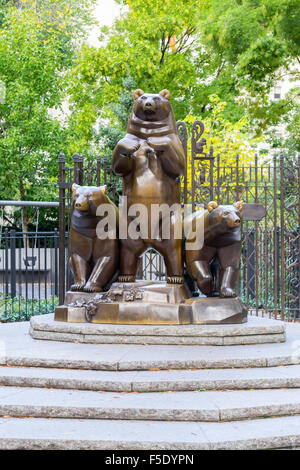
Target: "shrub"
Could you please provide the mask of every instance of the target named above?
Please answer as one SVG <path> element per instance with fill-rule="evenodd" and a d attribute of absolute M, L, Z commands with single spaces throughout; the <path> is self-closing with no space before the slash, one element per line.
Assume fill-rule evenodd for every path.
<path fill-rule="evenodd" d="M 58 304 L 58 297 L 52 296 L 48 299 L 26 299 L 22 296 L 18 297 L 4 296 L 3 293 L 0 297 L 0 322 L 9 322 L 28 321 L 32 316 L 45 314 L 53 312 L 55 308 Z"/>

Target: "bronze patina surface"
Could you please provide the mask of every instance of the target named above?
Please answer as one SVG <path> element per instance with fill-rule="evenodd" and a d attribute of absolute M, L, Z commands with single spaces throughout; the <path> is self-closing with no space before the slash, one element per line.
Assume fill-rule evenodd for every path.
<path fill-rule="evenodd" d="M 133 239 L 128 232 L 125 239 L 120 240 L 120 281 L 131 281 L 135 279 L 139 257 L 149 248 L 154 248 L 163 256 L 167 271 L 167 282 L 174 283 L 183 283 L 183 266 L 182 241 L 174 237 L 175 226 L 178 221 L 175 215 L 168 215 L 170 226 L 170 237 L 164 239 L 161 235 L 161 227 L 157 227 L 157 237 L 151 237 L 151 209 L 154 204 L 167 204 L 169 208 L 175 203 L 180 204 L 180 182 L 179 177 L 184 174 L 185 166 L 185 159 L 182 145 L 178 136 L 174 116 L 170 102 L 170 94 L 168 90 L 163 90 L 158 94 L 147 94 L 140 90 L 136 90 L 134 94 L 135 99 L 133 109 L 129 118 L 126 136 L 119 141 L 113 153 L 112 165 L 116 174 L 123 177 L 124 187 L 123 195 L 127 197 L 127 215 L 134 204 L 142 204 L 147 208 L 148 214 L 147 234 L 142 233 L 138 239 Z M 162 216 L 159 223 L 162 225 L 165 221 Z M 132 220 L 128 215 L 128 224 Z"/>
<path fill-rule="evenodd" d="M 66 298 L 66 305 L 58 307 L 55 312 L 55 320 L 59 321 L 100 323 L 113 324 L 142 324 L 146 325 L 189 324 L 211 324 L 242 323 L 247 321 L 247 312 L 238 297 L 226 299 L 202 297 L 193 299 L 189 290 L 185 284 L 179 285 L 164 282 L 138 281 L 133 283 L 113 283 L 109 291 L 104 293 L 79 293 L 68 291 Z"/>
<path fill-rule="evenodd" d="M 204 244 L 198 249 L 185 250 L 185 255 L 186 265 L 189 273 L 197 282 L 199 288 L 202 293 L 208 296 L 216 295 L 214 291 L 215 285 L 215 274 L 212 270 L 211 264 L 214 259 L 218 260 L 220 266 L 218 274 L 218 279 L 217 292 L 220 297 L 228 298 L 236 296 L 235 287 L 239 272 L 239 266 L 241 254 L 241 225 L 243 205 L 241 201 L 237 202 L 232 205 L 219 205 L 213 201 L 208 204 L 207 210 L 193 213 L 187 223 L 194 229 L 192 226 L 196 218 L 201 218 L 204 231 Z M 187 235 L 187 241 L 190 242 L 196 238 L 194 234 L 191 236 Z"/>
<path fill-rule="evenodd" d="M 187 299 L 184 304 L 191 306 L 190 315 L 192 324 L 238 324 L 247 322 L 247 310 L 238 297 L 229 298 L 211 297 L 207 297 L 205 298 L 201 297 L 196 299 Z"/>
<path fill-rule="evenodd" d="M 58 307 L 55 312 L 55 320 L 61 321 L 80 322 L 89 321 L 93 323 L 141 324 L 191 324 L 190 309 L 184 305 L 184 301 L 192 296 L 186 285 L 169 284 L 165 282 L 156 282 L 138 281 L 133 283 L 113 283 L 109 291 L 101 294 L 95 294 L 68 292 L 66 298 L 66 306 Z"/>
<path fill-rule="evenodd" d="M 180 195 L 180 178 L 185 172 L 185 156 L 177 131 L 168 90 L 163 90 L 158 94 L 148 94 L 139 89 L 134 92 L 134 103 L 132 112 L 129 118 L 126 136 L 118 142 L 113 152 L 112 165 L 115 173 L 123 178 L 123 196 L 126 196 L 125 209 L 118 211 L 106 194 L 106 186 L 100 187 L 73 185 L 73 203 L 70 234 L 70 264 L 74 274 L 74 282 L 66 296 L 65 304 L 56 308 L 55 321 L 124 324 L 159 325 L 243 323 L 247 318 L 247 313 L 235 291 L 241 253 L 241 219 L 244 205 L 241 201 L 230 205 L 220 206 L 215 202 L 210 202 L 206 210 L 194 212 L 185 221 L 190 230 L 186 235 L 185 249 L 182 237 Z M 163 256 L 166 268 L 166 281 L 135 281 L 139 257 L 149 249 L 154 249 Z M 100 238 L 97 231 L 98 223 L 103 221 L 97 210 L 104 202 L 114 209 L 116 237 Z M 189 249 L 186 244 L 193 241 L 194 222 L 200 218 L 203 223 L 204 243 L 198 249 Z M 184 262 L 191 278 L 190 287 L 196 282 L 203 296 L 195 298 L 184 279 Z M 164 205 L 168 208 L 167 212 L 158 211 L 159 217 L 155 219 L 152 209 Z M 138 237 L 133 237 L 129 227 L 134 223 Z M 121 226 L 125 219 L 126 233 L 121 235 Z M 247 218 L 258 209 L 253 207 L 248 210 Z M 213 260 L 220 264 L 217 269 L 212 269 Z M 170 228 L 168 236 L 164 232 L 165 225 Z M 134 210 L 137 204 L 146 210 Z M 113 282 L 119 273 L 118 282 Z"/>
<path fill-rule="evenodd" d="M 102 204 L 112 205 L 114 211 L 116 216 L 116 230 L 118 221 L 118 210 L 106 194 L 106 186 L 95 187 L 91 186 L 81 186 L 77 184 L 73 184 L 72 189 L 72 197 L 73 203 L 70 232 L 69 236 L 70 242 L 70 257 L 69 262 L 74 275 L 74 283 L 71 287 L 71 290 L 89 292 L 99 292 L 109 284 L 118 267 L 119 259 L 119 249 L 118 245 L 117 234 L 115 238 L 99 239 L 96 232 L 97 225 L 102 218 L 96 214 L 98 207 Z"/>

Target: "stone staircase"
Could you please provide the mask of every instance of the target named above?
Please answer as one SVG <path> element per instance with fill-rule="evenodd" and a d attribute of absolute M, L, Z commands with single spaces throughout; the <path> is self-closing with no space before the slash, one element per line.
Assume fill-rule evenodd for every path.
<path fill-rule="evenodd" d="M 226 346 L 155 344 L 84 344 L 77 342 L 51 340 L 34 340 L 29 334 L 29 323 L 0 324 L 0 449 L 149 449 L 153 450 L 170 449 L 239 449 L 296 448 L 300 446 L 300 324 L 287 324 L 287 342 L 282 342 Z M 69 334 L 72 334 L 72 325 L 68 324 Z"/>

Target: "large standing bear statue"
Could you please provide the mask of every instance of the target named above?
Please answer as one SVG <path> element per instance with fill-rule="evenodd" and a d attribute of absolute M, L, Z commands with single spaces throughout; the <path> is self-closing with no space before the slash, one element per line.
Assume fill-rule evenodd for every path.
<path fill-rule="evenodd" d="M 139 89 L 134 92 L 134 103 L 132 112 L 129 118 L 126 136 L 118 142 L 113 153 L 112 163 L 115 173 L 123 177 L 124 185 L 123 195 L 127 197 L 127 211 L 128 223 L 132 220 L 128 214 L 132 206 L 136 204 L 142 204 L 148 209 L 148 231 L 146 236 L 142 235 L 136 240 L 129 236 L 120 240 L 120 270 L 119 281 L 126 282 L 133 282 L 136 276 L 137 266 L 139 257 L 150 248 L 154 248 L 163 256 L 166 266 L 168 283 L 183 283 L 183 269 L 182 240 L 174 236 L 175 231 L 178 220 L 176 215 L 167 215 L 168 221 L 164 220 L 164 216 L 160 217 L 158 230 L 159 236 L 151 238 L 151 208 L 153 204 L 166 204 L 170 207 L 174 204 L 180 204 L 180 176 L 184 174 L 185 166 L 185 158 L 182 145 L 178 136 L 174 116 L 170 102 L 170 94 L 168 90 L 163 90 L 158 94 L 147 94 Z M 161 227 L 166 222 L 170 223 L 170 237 L 163 237 Z"/>
<path fill-rule="evenodd" d="M 197 282 L 198 287 L 202 293 L 208 296 L 213 296 L 215 281 L 211 263 L 216 257 L 220 266 L 218 291 L 220 297 L 235 297 L 235 287 L 239 271 L 239 265 L 241 254 L 241 226 L 243 203 L 239 201 L 231 205 L 218 205 L 216 201 L 212 201 L 207 205 L 207 210 L 195 212 L 189 216 L 190 220 L 186 220 L 186 227 L 190 227 L 190 236 L 187 228 L 185 259 L 188 272 Z M 193 243 L 195 240 L 195 234 L 192 230 L 192 225 L 195 218 L 203 218 L 202 223 L 198 225 L 204 230 L 203 245 L 198 249 L 188 249 L 187 243 Z M 193 229 L 195 231 L 195 223 Z"/>

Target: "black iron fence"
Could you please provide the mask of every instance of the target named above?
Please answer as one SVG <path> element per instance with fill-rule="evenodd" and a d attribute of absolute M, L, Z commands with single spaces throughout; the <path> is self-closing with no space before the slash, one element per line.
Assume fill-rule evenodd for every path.
<path fill-rule="evenodd" d="M 0 321 L 27 320 L 33 315 L 52 312 L 59 301 L 59 231 L 27 233 L 5 230 L 0 247 Z M 285 314 L 284 318 L 290 320 L 298 320 L 300 316 L 299 301 L 299 273 L 297 231 L 291 232 L 285 230 L 282 237 L 280 226 L 273 230 L 266 230 L 262 227 L 246 229 L 244 223 L 243 232 L 243 248 L 238 292 L 244 302 L 250 310 L 267 315 L 281 317 L 281 306 L 284 298 Z M 165 268 L 163 259 L 152 250 L 144 254 L 141 260 L 138 277 L 143 279 L 158 280 L 165 278 Z M 73 281 L 68 262 L 68 233 L 65 232 L 64 242 L 65 276 L 65 285 L 67 290 Z M 283 251 L 281 246 L 282 240 L 284 244 L 284 251 L 289 260 L 288 271 L 289 275 L 285 277 L 284 290 L 281 289 L 281 256 Z"/>
<path fill-rule="evenodd" d="M 58 231 L 50 232 L 35 232 L 25 233 L 6 229 L 2 235 L 0 247 L 0 321 L 6 321 L 27 320 L 33 315 L 38 314 L 52 312 L 58 303 L 58 273 L 59 263 L 58 261 L 59 251 L 58 245 L 59 241 L 59 235 Z"/>

